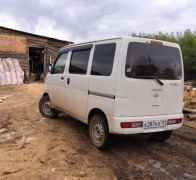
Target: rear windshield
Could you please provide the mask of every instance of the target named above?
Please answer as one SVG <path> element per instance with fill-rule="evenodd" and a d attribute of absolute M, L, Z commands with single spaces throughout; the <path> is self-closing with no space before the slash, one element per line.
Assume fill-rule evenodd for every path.
<path fill-rule="evenodd" d="M 128 47 L 128 48 L 125 73 L 127 77 L 141 79 L 150 79 L 155 77 L 160 79 L 171 80 L 180 80 L 182 77 L 182 71 L 181 58 L 179 50 L 177 48 L 166 46 L 156 44 L 138 43 L 130 43 Z"/>

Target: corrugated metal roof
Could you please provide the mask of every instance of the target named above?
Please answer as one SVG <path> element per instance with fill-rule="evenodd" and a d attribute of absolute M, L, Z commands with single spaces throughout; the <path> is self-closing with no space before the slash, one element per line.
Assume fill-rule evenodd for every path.
<path fill-rule="evenodd" d="M 63 40 L 62 40 L 50 37 L 39 35 L 28 32 L 23 31 L 9 28 L 2 26 L 0 26 L 0 29 L 2 29 L 15 32 L 27 35 L 37 37 L 51 40 L 56 41 L 67 43 L 72 43 L 74 42 Z"/>

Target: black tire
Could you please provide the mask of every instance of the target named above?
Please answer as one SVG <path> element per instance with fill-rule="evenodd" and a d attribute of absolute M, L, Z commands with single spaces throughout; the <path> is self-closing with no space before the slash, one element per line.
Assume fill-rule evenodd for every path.
<path fill-rule="evenodd" d="M 97 148 L 101 150 L 105 149 L 109 146 L 110 138 L 107 122 L 106 118 L 101 114 L 95 114 L 91 116 L 89 122 L 89 133 L 90 139 L 93 145 Z"/>
<path fill-rule="evenodd" d="M 42 97 L 39 102 L 39 110 L 42 115 L 47 118 L 53 118 L 57 117 L 58 113 L 56 110 L 50 107 L 50 100 L 48 96 L 42 96 Z M 47 106 L 47 111 L 46 109 Z"/>
<path fill-rule="evenodd" d="M 171 137 L 172 133 L 172 131 L 166 131 L 162 132 L 152 133 L 150 136 L 150 140 L 158 142 L 163 142 L 167 140 Z"/>

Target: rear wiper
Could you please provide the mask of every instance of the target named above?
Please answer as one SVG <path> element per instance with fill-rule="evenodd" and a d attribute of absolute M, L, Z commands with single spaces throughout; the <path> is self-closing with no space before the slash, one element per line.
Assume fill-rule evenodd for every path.
<path fill-rule="evenodd" d="M 165 84 L 156 76 L 154 76 L 154 78 L 157 82 L 159 85 L 163 86 Z"/>
<path fill-rule="evenodd" d="M 156 80 L 159 85 L 162 86 L 164 85 L 163 81 L 162 81 L 157 77 L 159 76 L 146 76 L 146 78 L 150 78 Z"/>
<path fill-rule="evenodd" d="M 137 78 L 149 79 L 153 79 L 156 80 L 159 85 L 163 86 L 165 84 L 157 77 L 159 76 L 144 76 L 140 75 L 142 76 L 138 75 L 132 75 L 132 77 Z"/>

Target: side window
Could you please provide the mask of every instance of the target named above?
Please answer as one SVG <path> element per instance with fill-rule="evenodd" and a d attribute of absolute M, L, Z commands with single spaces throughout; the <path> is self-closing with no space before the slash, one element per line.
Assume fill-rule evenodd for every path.
<path fill-rule="evenodd" d="M 62 74 L 64 72 L 66 59 L 67 59 L 68 53 L 64 53 L 60 55 L 57 59 L 54 65 L 53 69 L 52 74 Z"/>
<path fill-rule="evenodd" d="M 91 73 L 92 75 L 109 76 L 111 75 L 113 67 L 114 58 L 116 46 L 115 42 L 110 44 L 105 44 L 97 45 L 95 46 L 95 50 L 93 60 Z"/>
<path fill-rule="evenodd" d="M 72 55 L 70 63 L 69 72 L 73 74 L 86 74 L 87 72 L 88 63 L 90 54 L 90 50 L 91 50 L 90 48 L 88 49 L 74 50 L 72 53 Z"/>

